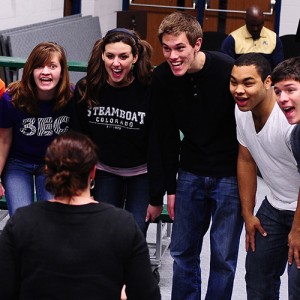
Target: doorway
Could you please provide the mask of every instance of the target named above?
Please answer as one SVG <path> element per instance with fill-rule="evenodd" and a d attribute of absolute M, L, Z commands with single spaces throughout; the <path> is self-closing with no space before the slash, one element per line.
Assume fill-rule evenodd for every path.
<path fill-rule="evenodd" d="M 193 15 L 198 19 L 202 27 L 203 31 L 216 31 L 228 34 L 239 27 L 244 25 L 245 11 L 251 5 L 257 4 L 257 0 L 123 0 L 123 13 L 131 13 L 134 20 L 134 26 L 129 22 L 126 28 L 144 32 L 145 39 L 151 44 L 154 50 L 153 54 L 152 63 L 156 65 L 160 64 L 164 59 L 162 53 L 161 46 L 157 37 L 157 31 L 160 24 L 165 16 L 177 10 L 180 10 Z M 277 32 L 280 30 L 276 26 L 279 22 L 281 0 L 260 0 L 259 5 L 264 12 L 266 17 L 265 22 L 266 27 Z M 144 13 L 143 21 L 144 25 L 138 23 L 135 15 Z"/>

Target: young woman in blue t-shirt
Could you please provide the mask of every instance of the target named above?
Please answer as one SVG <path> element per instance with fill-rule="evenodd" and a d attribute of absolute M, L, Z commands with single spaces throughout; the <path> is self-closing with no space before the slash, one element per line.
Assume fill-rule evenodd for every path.
<path fill-rule="evenodd" d="M 69 80 L 66 55 L 63 48 L 58 44 L 51 42 L 42 42 L 33 49 L 25 64 L 21 80 L 11 83 L 0 101 L 0 171 L 2 183 L 0 181 L 0 197 L 5 195 L 10 216 L 14 213 L 17 208 L 32 203 L 36 196 L 36 200 L 48 200 L 53 196 L 44 189 L 44 156 L 47 147 L 55 137 L 69 129 L 71 111 L 70 106 L 72 91 Z"/>

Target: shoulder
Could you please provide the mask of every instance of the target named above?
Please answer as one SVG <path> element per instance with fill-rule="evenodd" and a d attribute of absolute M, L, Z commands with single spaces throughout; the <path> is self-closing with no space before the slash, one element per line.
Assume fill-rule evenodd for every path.
<path fill-rule="evenodd" d="M 123 220 L 125 219 L 134 221 L 134 219 L 131 213 L 130 213 L 126 210 L 116 207 L 110 204 L 104 202 L 100 202 L 98 206 L 97 204 L 99 210 L 106 213 L 107 215 L 112 217 L 116 220 Z"/>
<path fill-rule="evenodd" d="M 170 67 L 168 63 L 166 61 L 162 63 L 161 64 L 154 68 L 153 75 L 152 77 L 155 78 L 159 78 L 161 79 L 166 78 L 171 78 L 172 76 L 172 72 Z"/>
<path fill-rule="evenodd" d="M 205 53 L 206 59 L 205 65 L 213 72 L 218 72 L 222 71 L 222 74 L 217 74 L 220 76 L 229 76 L 229 72 L 230 74 L 235 61 L 231 56 L 222 52 L 216 51 L 202 51 Z"/>
<path fill-rule="evenodd" d="M 5 91 L 5 84 L 0 78 L 0 98 L 2 96 Z"/>
<path fill-rule="evenodd" d="M 233 65 L 235 61 L 232 57 L 226 54 L 219 51 L 205 51 L 206 55 L 210 55 L 212 58 L 212 59 L 216 61 L 216 63 L 223 62 L 224 64 L 228 64 Z"/>
<path fill-rule="evenodd" d="M 78 96 L 79 91 L 82 91 L 86 86 L 86 77 L 81 78 L 78 82 L 77 82 L 75 86 L 74 91 L 75 96 Z"/>
<path fill-rule="evenodd" d="M 222 45 L 222 46 L 226 45 L 227 46 L 231 44 L 234 44 L 235 42 L 234 38 L 233 38 L 232 34 L 230 34 L 223 40 Z"/>
<path fill-rule="evenodd" d="M 234 39 L 244 39 L 248 37 L 252 37 L 251 36 L 248 31 L 246 27 L 246 25 L 244 25 L 239 28 L 230 33 L 230 34 L 233 38 Z"/>
<path fill-rule="evenodd" d="M 12 97 L 8 92 L 7 90 L 6 93 L 5 91 L 0 99 L 0 104 L 3 105 L 13 106 L 12 103 Z"/>
<path fill-rule="evenodd" d="M 237 125 L 242 126 L 240 127 L 247 126 L 250 117 L 251 120 L 252 119 L 252 115 L 251 111 L 242 111 L 237 107 L 239 106 L 235 104 L 235 114 Z"/>
<path fill-rule="evenodd" d="M 271 37 L 275 39 L 276 39 L 277 35 L 275 32 L 265 27 L 263 27 L 261 31 L 261 36 L 264 37 Z"/>

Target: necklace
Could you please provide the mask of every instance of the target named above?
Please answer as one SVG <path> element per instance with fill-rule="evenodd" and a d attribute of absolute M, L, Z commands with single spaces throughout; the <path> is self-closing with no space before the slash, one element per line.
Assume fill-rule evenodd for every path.
<path fill-rule="evenodd" d="M 48 201 L 54 202 L 58 202 L 63 204 L 76 205 L 81 205 L 93 203 L 98 203 L 98 201 L 96 201 L 92 198 L 94 197 L 76 196 L 74 196 L 70 198 L 55 198 Z"/>

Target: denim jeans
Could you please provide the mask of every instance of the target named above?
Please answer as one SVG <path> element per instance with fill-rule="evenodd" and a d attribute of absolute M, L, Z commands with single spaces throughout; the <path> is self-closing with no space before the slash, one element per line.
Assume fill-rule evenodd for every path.
<path fill-rule="evenodd" d="M 5 168 L 3 174 L 3 183 L 5 190 L 5 197 L 6 197 L 9 214 L 11 216 L 13 215 L 17 208 L 25 206 L 30 204 L 34 202 L 36 192 L 36 200 L 48 200 L 53 198 L 53 195 L 45 189 L 45 185 L 44 164 L 34 164 L 21 161 L 21 160 L 9 158 L 6 163 Z"/>
<path fill-rule="evenodd" d="M 243 225 L 243 220 L 241 216 L 241 212 L 237 181 L 237 177 L 221 177 L 219 178 L 199 176 L 185 171 L 180 171 L 178 177 L 175 207 L 175 215 L 171 239 L 170 251 L 174 260 L 173 273 L 172 300 L 197 300 L 201 299 L 201 281 L 200 254 L 202 248 L 203 238 L 208 229 L 211 221 L 210 238 L 211 259 L 208 286 L 205 300 L 226 300 L 231 298 L 237 261 L 240 237 Z"/>
<path fill-rule="evenodd" d="M 294 216 L 294 211 L 279 210 L 271 206 L 266 198 L 262 203 L 256 215 L 259 219 L 263 227 L 267 233 L 266 237 L 261 236 L 257 231 L 255 239 L 256 248 L 255 252 L 249 250 L 246 257 L 246 282 L 247 296 L 249 300 L 279 300 L 280 277 L 284 272 L 286 267 L 288 255 L 288 235 L 291 229 Z M 293 300 L 300 299 L 300 269 L 298 271 L 294 262 L 288 269 L 288 280 L 289 300 Z"/>
<path fill-rule="evenodd" d="M 146 235 L 149 223 L 145 221 L 147 209 L 149 202 L 149 187 L 148 174 L 144 174 L 130 177 L 124 177 L 112 174 L 101 170 L 96 170 L 95 187 L 92 191 L 95 200 L 109 203 L 119 208 L 123 208 L 132 213 L 137 223 L 146 237 Z"/>

